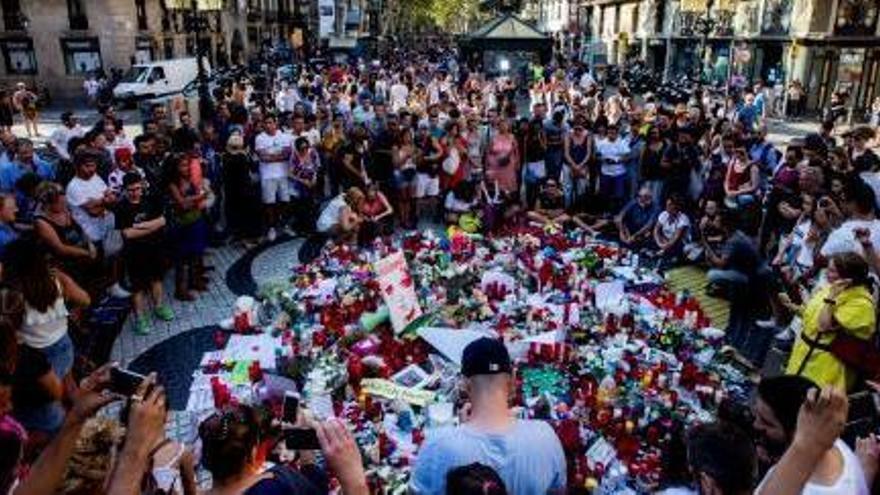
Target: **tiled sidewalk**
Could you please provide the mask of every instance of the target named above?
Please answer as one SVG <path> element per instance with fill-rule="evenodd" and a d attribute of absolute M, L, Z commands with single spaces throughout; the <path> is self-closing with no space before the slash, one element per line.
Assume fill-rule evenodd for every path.
<path fill-rule="evenodd" d="M 154 345 L 174 335 L 192 328 L 216 324 L 230 313 L 235 297 L 225 284 L 225 274 L 229 266 L 245 252 L 239 247 L 228 246 L 210 250 L 205 263 L 216 267 L 210 274 L 209 291 L 201 293 L 199 298 L 192 302 L 183 302 L 173 299 L 174 283 L 173 271 L 167 274 L 165 284 L 166 299 L 176 314 L 176 318 L 170 322 L 153 321 L 151 334 L 145 335 L 138 335 L 133 332 L 133 318 L 130 318 L 115 344 L 112 355 L 113 359 L 125 365 Z"/>

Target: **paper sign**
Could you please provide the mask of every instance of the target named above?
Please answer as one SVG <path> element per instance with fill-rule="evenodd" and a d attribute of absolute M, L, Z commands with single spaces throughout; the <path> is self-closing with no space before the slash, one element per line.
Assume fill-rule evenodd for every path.
<path fill-rule="evenodd" d="M 332 400 L 329 394 L 324 394 L 311 397 L 308 401 L 308 408 L 318 420 L 324 420 L 335 416 Z"/>
<path fill-rule="evenodd" d="M 532 336 L 516 341 L 505 343 L 511 358 L 515 360 L 521 360 L 526 358 L 531 344 L 533 343 L 542 344 L 553 344 L 565 341 L 560 335 L 560 331 L 553 330 Z"/>
<path fill-rule="evenodd" d="M 411 404 L 423 407 L 434 400 L 435 394 L 429 391 L 412 389 L 398 385 L 386 379 L 368 379 L 361 380 L 362 390 L 371 395 L 377 396 L 392 400 L 402 400 Z"/>
<path fill-rule="evenodd" d="M 594 442 L 586 452 L 587 464 L 590 469 L 594 469 L 598 463 L 607 467 L 616 457 L 616 449 L 608 442 L 603 438 L 601 437 Z"/>
<path fill-rule="evenodd" d="M 419 305 L 405 258 L 402 251 L 398 251 L 374 263 L 374 268 L 376 272 L 382 293 L 383 300 L 389 309 L 391 322 L 396 334 L 400 334 L 409 324 L 423 314 Z"/>
<path fill-rule="evenodd" d="M 280 347 L 279 342 L 268 333 L 256 335 L 245 335 L 235 334 L 231 335 L 223 352 L 223 361 L 259 361 L 262 370 L 275 369 L 276 365 L 276 359 L 275 348 Z"/>
<path fill-rule="evenodd" d="M 612 281 L 598 284 L 595 289 L 595 301 L 597 309 L 601 311 L 606 311 L 621 304 L 624 299 L 624 283 L 621 281 Z"/>
<path fill-rule="evenodd" d="M 418 330 L 418 335 L 449 360 L 460 366 L 464 348 L 472 342 L 487 335 L 479 331 L 467 329 L 456 329 L 437 327 L 423 327 Z"/>
<path fill-rule="evenodd" d="M 251 364 L 251 361 L 237 361 L 232 371 L 230 380 L 233 385 L 239 385 L 246 384 L 250 383 L 250 379 L 249 368 Z"/>

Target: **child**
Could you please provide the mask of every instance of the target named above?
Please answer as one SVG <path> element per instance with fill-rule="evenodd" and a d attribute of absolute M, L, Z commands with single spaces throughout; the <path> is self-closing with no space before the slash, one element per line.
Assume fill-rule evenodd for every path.
<path fill-rule="evenodd" d="M 446 221 L 448 225 L 458 225 L 461 217 L 472 213 L 477 203 L 475 187 L 471 182 L 463 181 L 458 184 L 447 193 L 444 203 Z"/>
<path fill-rule="evenodd" d="M 703 206 L 703 215 L 700 220 L 698 226 L 698 232 L 701 242 L 689 244 L 685 249 L 687 257 L 691 261 L 696 261 L 702 257 L 702 242 L 706 243 L 716 252 L 720 249 L 724 242 L 725 238 L 721 221 L 721 210 L 718 201 L 711 199 L 705 199 Z"/>
<path fill-rule="evenodd" d="M 123 184 L 123 180 L 126 174 L 130 172 L 137 172 L 142 178 L 146 178 L 143 170 L 136 166 L 133 161 L 133 156 L 131 150 L 127 148 L 119 148 L 115 150 L 114 155 L 116 166 L 110 173 L 108 177 L 108 186 L 117 196 L 121 196 L 124 191 Z"/>

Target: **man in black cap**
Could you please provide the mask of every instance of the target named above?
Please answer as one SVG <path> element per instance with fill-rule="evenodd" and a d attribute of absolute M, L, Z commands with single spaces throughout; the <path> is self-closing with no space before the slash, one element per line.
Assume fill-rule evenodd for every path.
<path fill-rule="evenodd" d="M 476 462 L 489 466 L 495 470 L 504 481 L 508 493 L 527 495 L 534 494 L 563 493 L 566 485 L 566 463 L 561 444 L 553 429 L 546 422 L 531 420 L 518 420 L 513 417 L 508 401 L 514 386 L 512 365 L 507 349 L 501 341 L 483 337 L 469 344 L 464 350 L 462 358 L 462 373 L 464 377 L 464 388 L 469 399 L 469 415 L 459 427 L 445 427 L 430 431 L 426 441 L 420 449 L 411 481 L 411 490 L 417 494 L 446 494 L 446 475 L 451 469 Z"/>

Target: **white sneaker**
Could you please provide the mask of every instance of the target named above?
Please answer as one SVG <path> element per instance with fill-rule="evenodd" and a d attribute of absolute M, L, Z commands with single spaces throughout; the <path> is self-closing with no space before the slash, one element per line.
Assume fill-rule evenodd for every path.
<path fill-rule="evenodd" d="M 276 228 L 270 228 L 268 231 L 266 238 L 267 237 L 268 242 L 273 242 L 275 241 L 277 237 L 277 233 L 275 229 Z"/>
<path fill-rule="evenodd" d="M 760 328 L 765 329 L 774 328 L 778 326 L 774 318 L 770 318 L 765 320 L 758 320 L 754 323 Z"/>
<path fill-rule="evenodd" d="M 131 297 L 131 293 L 125 289 L 116 282 L 109 290 L 110 295 L 114 297 L 114 298 L 118 298 L 122 299 Z"/>
<path fill-rule="evenodd" d="M 790 327 L 786 327 L 785 329 L 775 334 L 774 339 L 780 341 L 788 341 L 793 340 L 795 336 L 794 331 Z"/>

